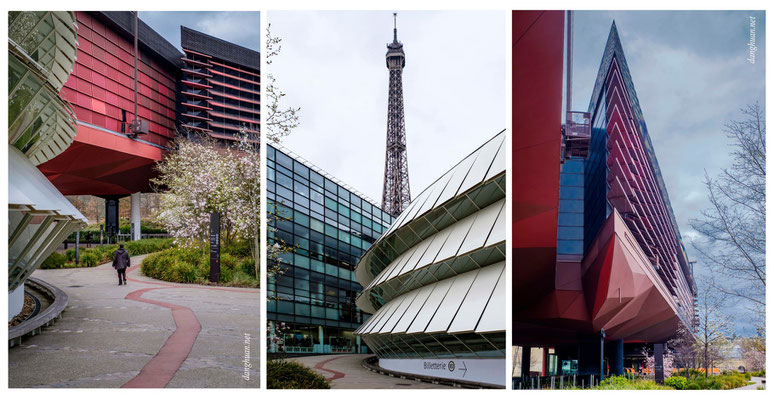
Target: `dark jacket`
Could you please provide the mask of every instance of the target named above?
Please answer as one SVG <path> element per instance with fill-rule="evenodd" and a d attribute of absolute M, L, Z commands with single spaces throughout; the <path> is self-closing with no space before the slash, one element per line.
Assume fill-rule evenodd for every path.
<path fill-rule="evenodd" d="M 129 267 L 130 263 L 130 257 L 128 252 L 124 249 L 119 248 L 114 254 L 112 266 L 116 269 L 124 269 Z"/>

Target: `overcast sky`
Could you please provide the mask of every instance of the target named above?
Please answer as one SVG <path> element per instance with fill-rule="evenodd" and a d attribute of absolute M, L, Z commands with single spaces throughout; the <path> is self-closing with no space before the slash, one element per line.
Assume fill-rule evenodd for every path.
<path fill-rule="evenodd" d="M 260 52 L 260 12 L 235 11 L 223 12 L 214 12 L 210 11 L 204 12 L 183 11 L 179 12 L 165 11 L 142 11 L 138 14 L 142 20 L 177 48 L 182 51 L 180 44 L 180 25 L 184 26 L 248 48 Z"/>
<path fill-rule="evenodd" d="M 285 104 L 301 108 L 301 125 L 283 141 L 283 145 L 372 199 L 380 203 L 383 182 L 389 76 L 385 61 L 386 45 L 393 37 L 392 11 L 271 12 L 267 17 L 273 35 L 282 37 L 282 52 L 268 68 L 276 76 L 278 86 L 287 94 Z M 505 127 L 506 88 L 505 83 L 507 34 L 506 29 L 510 14 L 506 12 L 429 12 L 403 11 L 398 13 L 398 38 L 404 45 L 406 64 L 403 74 L 403 87 L 411 193 L 414 198 L 426 187 L 455 164 Z"/>
<path fill-rule="evenodd" d="M 727 11 L 651 11 L 577 11 L 574 20 L 573 108 L 586 111 L 611 24 L 615 20 L 639 100 L 683 238 L 687 243 L 698 234 L 690 227 L 690 220 L 700 217 L 700 210 L 709 206 L 706 189 L 703 185 L 704 169 L 713 177 L 722 168 L 729 166 L 729 142 L 722 130 L 725 122 L 740 118 L 739 108 L 758 102 L 764 106 L 765 50 L 765 24 L 763 12 Z M 749 16 L 757 17 L 756 44 L 758 48 L 755 65 L 748 62 Z M 753 333 L 746 321 L 737 321 L 737 327 L 747 333 Z M 696 252 L 686 243 L 690 259 L 696 259 Z M 700 263 L 696 267 L 696 275 L 704 272 Z"/>

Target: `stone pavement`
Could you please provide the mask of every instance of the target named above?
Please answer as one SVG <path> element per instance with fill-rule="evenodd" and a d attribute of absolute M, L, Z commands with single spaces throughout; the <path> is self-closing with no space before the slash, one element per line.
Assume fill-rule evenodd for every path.
<path fill-rule="evenodd" d="M 765 383 L 762 381 L 766 379 L 765 378 L 759 377 L 751 377 L 751 379 L 753 383 L 747 386 L 745 386 L 733 389 L 734 390 L 758 390 L 758 386 L 763 386 L 765 389 Z"/>
<path fill-rule="evenodd" d="M 128 273 L 128 285 L 118 287 L 116 272 L 108 263 L 97 267 L 35 271 L 33 276 L 60 288 L 69 295 L 69 303 L 60 320 L 44 330 L 41 335 L 24 339 L 20 346 L 9 349 L 9 387 L 120 387 L 124 385 L 144 387 L 259 387 L 260 321 L 260 293 L 258 289 L 224 288 L 163 282 L 142 276 L 135 266 Z M 245 351 L 249 352 L 249 380 L 245 380 Z M 138 266 L 144 256 L 132 257 L 132 265 Z"/>
<path fill-rule="evenodd" d="M 362 360 L 373 355 L 357 355 L 326 355 L 292 358 L 287 360 L 298 362 L 316 371 L 328 379 L 332 389 L 451 389 L 451 386 L 439 385 L 412 380 L 392 377 L 367 370 L 361 364 Z"/>

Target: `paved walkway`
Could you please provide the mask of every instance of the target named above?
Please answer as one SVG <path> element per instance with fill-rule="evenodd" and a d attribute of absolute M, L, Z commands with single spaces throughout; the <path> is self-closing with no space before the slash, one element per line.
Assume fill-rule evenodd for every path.
<path fill-rule="evenodd" d="M 765 388 L 766 384 L 762 382 L 766 379 L 762 377 L 751 377 L 751 379 L 753 383 L 747 386 L 736 388 L 732 390 L 757 390 L 758 386 L 762 386 Z"/>
<path fill-rule="evenodd" d="M 363 368 L 361 364 L 362 360 L 373 355 L 322 355 L 316 356 L 303 357 L 288 359 L 300 363 L 315 370 L 326 378 L 333 389 L 450 389 L 453 387 L 393 377 L 373 372 Z"/>
<path fill-rule="evenodd" d="M 116 271 L 108 264 L 92 268 L 83 268 L 35 271 L 33 275 L 64 290 L 69 295 L 69 304 L 60 320 L 44 330 L 41 335 L 25 339 L 22 345 L 9 349 L 9 387 L 254 387 L 259 387 L 260 321 L 260 293 L 258 289 L 229 288 L 176 284 L 151 279 L 140 275 L 138 266 L 144 256 L 132 257 L 132 267 L 127 274 L 130 282 L 124 286 L 118 286 Z M 248 362 L 249 380 L 245 379 L 245 351 L 249 351 Z"/>

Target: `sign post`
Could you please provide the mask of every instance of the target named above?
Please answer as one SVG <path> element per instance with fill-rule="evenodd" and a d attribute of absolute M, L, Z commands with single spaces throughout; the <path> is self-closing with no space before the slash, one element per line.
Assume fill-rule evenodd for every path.
<path fill-rule="evenodd" d="M 655 382 L 659 384 L 664 384 L 663 356 L 663 350 L 664 344 L 658 343 L 654 345 L 654 372 Z"/>
<path fill-rule="evenodd" d="M 210 218 L 210 235 L 209 239 L 210 255 L 210 274 L 209 281 L 216 283 L 219 281 L 220 271 L 220 216 L 218 212 L 212 212 Z"/>

